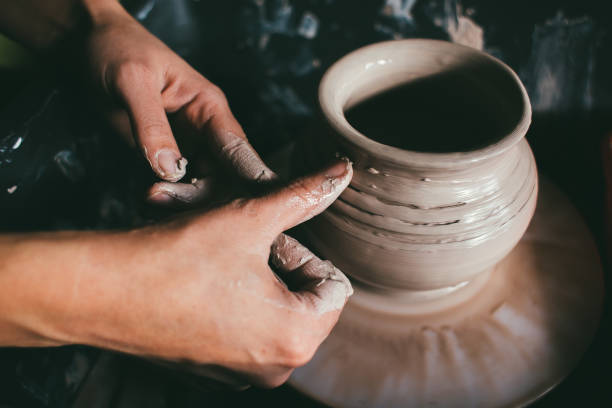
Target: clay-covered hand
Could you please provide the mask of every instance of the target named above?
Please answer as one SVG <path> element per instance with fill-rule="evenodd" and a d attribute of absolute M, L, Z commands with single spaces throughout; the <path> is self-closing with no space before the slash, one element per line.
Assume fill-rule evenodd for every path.
<path fill-rule="evenodd" d="M 319 173 L 296 181 L 270 194 L 252 199 L 243 199 L 198 215 L 184 215 L 162 226 L 154 226 L 128 233 L 127 237 L 117 238 L 117 247 L 130 248 L 128 260 L 123 259 L 120 272 L 106 266 L 102 283 L 85 283 L 74 289 L 72 309 L 77 309 L 81 320 L 72 324 L 80 334 L 85 327 L 91 335 L 83 339 L 76 333 L 79 342 L 168 361 L 187 363 L 194 371 L 234 385 L 249 383 L 265 386 L 277 386 L 286 380 L 293 369 L 307 362 L 335 324 L 352 288 L 346 277 L 330 263 L 319 259 L 299 243 L 282 232 L 318 214 L 334 201 L 349 183 L 352 176 L 352 167 L 348 161 L 341 160 Z M 111 254 L 120 259 L 124 251 L 117 249 Z"/>
<path fill-rule="evenodd" d="M 92 79 L 109 103 L 107 109 L 116 128 L 129 139 L 133 138 L 157 175 L 168 182 L 176 182 L 185 175 L 188 157 L 192 165 L 205 167 L 205 169 L 196 169 L 196 173 L 206 173 L 220 160 L 222 165 L 242 178 L 265 180 L 273 177 L 273 173 L 265 166 L 247 140 L 243 130 L 232 114 L 223 92 L 194 69 L 130 16 L 118 5 L 97 15 L 85 41 L 85 47 Z M 149 193 L 152 201 L 167 202 L 176 197 L 196 201 L 205 193 L 207 181 L 176 186 L 168 183 L 159 184 Z M 179 136 L 181 141 L 182 154 L 177 143 Z M 170 125 L 169 115 L 172 119 L 173 129 Z"/>

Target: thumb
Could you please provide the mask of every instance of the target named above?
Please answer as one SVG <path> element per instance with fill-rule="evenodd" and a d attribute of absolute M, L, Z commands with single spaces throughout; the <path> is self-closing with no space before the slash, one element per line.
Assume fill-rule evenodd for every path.
<path fill-rule="evenodd" d="M 152 85 L 143 81 L 136 86 L 124 86 L 119 88 L 119 93 L 123 100 L 129 116 L 133 134 L 136 141 L 155 173 L 162 179 L 174 182 L 179 180 L 185 175 L 187 162 L 181 155 L 171 130 L 160 93 Z"/>
<path fill-rule="evenodd" d="M 285 234 L 279 234 L 272 244 L 269 261 L 274 266 L 275 271 L 296 297 L 315 311 L 319 315 L 334 311 L 337 319 L 348 298 L 354 293 L 349 279 L 329 261 L 322 260 L 316 256 L 307 248 L 293 238 Z M 335 318 L 328 323 L 335 324 Z M 330 326 L 326 333 L 332 330 Z"/>
<path fill-rule="evenodd" d="M 264 223 L 260 226 L 260 230 L 270 232 L 270 242 L 280 233 L 310 219 L 323 211 L 336 200 L 336 199 L 349 184 L 353 173 L 352 164 L 347 158 L 335 160 L 333 164 L 315 174 L 294 180 L 287 186 L 268 195 L 255 199 L 254 206 L 258 215 L 257 222 Z"/>

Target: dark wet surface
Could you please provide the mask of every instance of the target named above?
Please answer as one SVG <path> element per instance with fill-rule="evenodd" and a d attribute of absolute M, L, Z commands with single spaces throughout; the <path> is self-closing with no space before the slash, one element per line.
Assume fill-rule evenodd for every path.
<path fill-rule="evenodd" d="M 496 98 L 487 95 L 467 79 L 459 67 L 456 72 L 424 78 L 384 92 L 359 103 L 345 112 L 345 117 L 354 128 L 371 139 L 383 144 L 411 151 L 442 153 L 473 151 L 497 142 L 512 130 L 512 120 L 517 125 L 519 118 L 508 118 L 503 108 Z"/>

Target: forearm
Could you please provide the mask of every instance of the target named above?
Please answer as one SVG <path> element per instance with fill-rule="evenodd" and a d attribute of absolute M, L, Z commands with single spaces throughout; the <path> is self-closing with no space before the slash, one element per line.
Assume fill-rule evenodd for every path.
<path fill-rule="evenodd" d="M 121 305 L 121 298 L 126 287 L 121 281 L 130 265 L 130 255 L 126 250 L 126 234 L 91 232 L 57 232 L 0 236 L 0 346 L 53 346 L 77 343 L 93 343 L 98 331 L 103 331 L 100 325 L 107 324 L 113 308 Z"/>
<path fill-rule="evenodd" d="M 50 50 L 67 38 L 73 33 L 104 20 L 109 13 L 126 13 L 117 0 L 0 0 L 0 31 L 29 48 L 42 52 Z"/>

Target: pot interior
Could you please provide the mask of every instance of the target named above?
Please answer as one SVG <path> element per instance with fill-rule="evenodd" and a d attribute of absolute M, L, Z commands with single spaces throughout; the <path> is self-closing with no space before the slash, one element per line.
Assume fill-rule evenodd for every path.
<path fill-rule="evenodd" d="M 323 111 L 349 139 L 364 138 L 369 142 L 410 152 L 433 153 L 476 152 L 502 143 L 513 144 L 523 136 L 529 124 L 531 113 L 527 96 L 516 74 L 502 62 L 482 52 L 447 42 L 427 40 L 405 40 L 376 44 L 359 50 L 343 58 L 331 68 L 321 84 L 320 98 Z"/>

